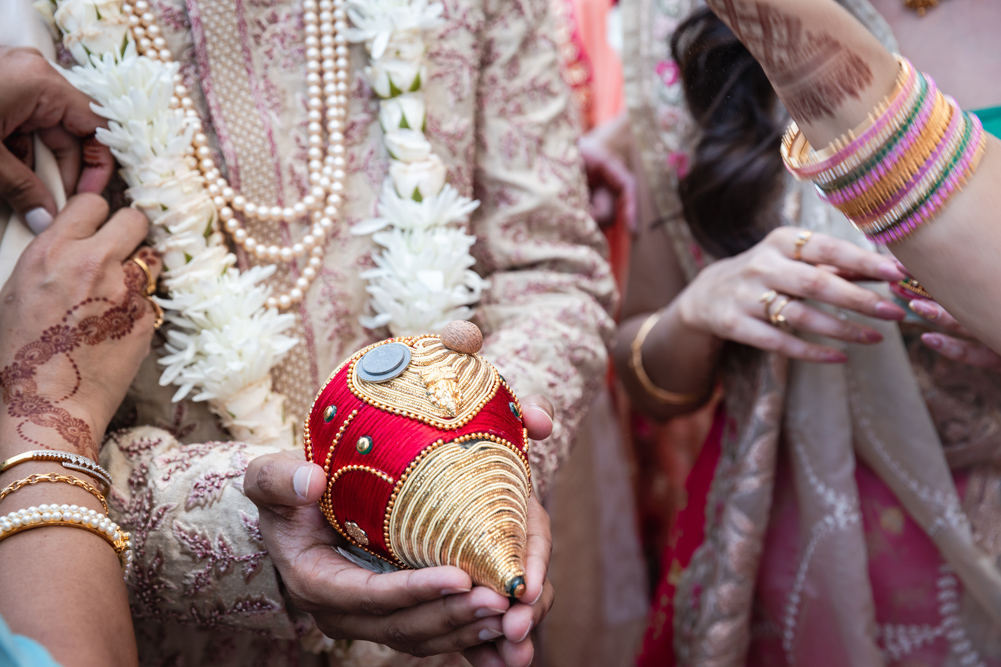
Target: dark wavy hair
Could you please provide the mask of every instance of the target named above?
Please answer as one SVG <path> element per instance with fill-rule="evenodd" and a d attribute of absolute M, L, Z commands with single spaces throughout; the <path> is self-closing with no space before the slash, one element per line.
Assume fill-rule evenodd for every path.
<path fill-rule="evenodd" d="M 694 13 L 679 26 L 671 40 L 672 55 L 680 68 L 687 104 L 698 125 L 700 135 L 689 172 L 679 182 L 679 192 L 685 217 L 697 240 L 711 253 L 719 257 L 732 256 L 750 248 L 780 223 L 779 203 L 784 174 L 779 148 L 784 126 L 783 113 L 775 93 L 760 66 L 727 26 L 706 8 Z"/>

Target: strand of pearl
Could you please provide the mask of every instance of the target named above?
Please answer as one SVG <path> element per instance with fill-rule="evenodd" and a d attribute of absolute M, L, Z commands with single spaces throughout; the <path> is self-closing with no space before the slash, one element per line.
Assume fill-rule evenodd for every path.
<path fill-rule="evenodd" d="M 308 126 L 308 166 L 310 193 L 289 207 L 269 206 L 249 201 L 232 187 L 216 165 L 189 92 L 177 74 L 171 107 L 193 120 L 197 128 L 189 155 L 191 167 L 200 169 L 207 183 L 207 190 L 217 208 L 223 228 L 235 242 L 259 260 L 291 263 L 309 253 L 309 259 L 289 293 L 270 297 L 266 306 L 287 309 L 301 301 L 322 265 L 325 244 L 338 216 L 343 194 L 346 162 L 344 130 L 346 121 L 349 68 L 349 50 L 345 32 L 347 28 L 344 0 L 304 0 Z M 147 0 L 123 1 L 139 54 L 168 63 L 173 58 Z M 236 213 L 265 222 L 292 222 L 308 216 L 311 223 L 310 232 L 289 246 L 265 245 L 249 234 Z"/>

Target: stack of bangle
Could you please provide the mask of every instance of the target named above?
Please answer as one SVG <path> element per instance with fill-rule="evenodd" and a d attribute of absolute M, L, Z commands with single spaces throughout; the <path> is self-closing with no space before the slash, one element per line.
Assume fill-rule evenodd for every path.
<path fill-rule="evenodd" d="M 986 135 L 978 118 L 961 110 L 953 99 L 941 94 L 932 79 L 915 70 L 908 60 L 898 56 L 900 70 L 894 90 L 874 111 L 863 125 L 821 151 L 813 151 L 795 123 L 791 125 L 782 142 L 782 153 L 786 166 L 798 179 L 814 181 L 823 199 L 845 214 L 857 228 L 876 243 L 890 243 L 904 238 L 943 209 L 952 195 L 960 189 L 974 172 L 986 148 Z"/>
<path fill-rule="evenodd" d="M 95 497 L 102 505 L 104 513 L 78 505 L 56 504 L 44 504 L 14 511 L 0 517 L 0 541 L 20 532 L 36 528 L 54 526 L 67 526 L 83 529 L 98 535 L 107 540 L 117 555 L 127 581 L 131 570 L 133 557 L 129 533 L 124 531 L 106 516 L 108 506 L 103 493 L 88 482 L 73 476 L 49 473 L 45 474 L 33 474 L 12 483 L 0 492 L 0 501 L 25 487 L 43 482 L 67 484 L 81 488 Z M 108 472 L 91 460 L 72 453 L 47 450 L 22 453 L 0 464 L 0 472 L 29 461 L 54 461 L 69 469 L 79 470 L 93 476 L 103 485 L 110 489 L 111 481 Z"/>

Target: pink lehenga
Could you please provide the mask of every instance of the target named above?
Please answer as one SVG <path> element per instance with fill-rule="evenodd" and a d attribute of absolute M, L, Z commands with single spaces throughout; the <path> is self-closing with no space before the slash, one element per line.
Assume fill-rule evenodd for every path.
<path fill-rule="evenodd" d="M 1001 477 L 1001 376 L 945 360 L 920 345 L 918 325 L 867 321 L 885 336 L 880 345 L 844 347 L 850 361 L 843 365 L 806 364 L 762 353 L 726 357 L 723 400 L 711 433 L 687 482 L 687 503 L 674 528 L 639 665 L 731 665 L 996 665 L 1001 663 Z M 669 34 L 697 3 L 677 0 L 639 0 L 627 5 L 627 95 L 639 144 L 647 149 L 645 165 L 680 262 L 690 277 L 697 271 L 696 246 L 682 220 L 676 194 L 677 175 L 694 141 L 675 68 L 667 53 Z M 840 214 L 824 206 L 810 188 L 790 183 L 784 211 L 788 223 L 867 245 Z M 887 25 L 865 0 L 841 0 L 892 49 L 895 43 Z M 885 284 L 871 287 L 889 295 Z"/>

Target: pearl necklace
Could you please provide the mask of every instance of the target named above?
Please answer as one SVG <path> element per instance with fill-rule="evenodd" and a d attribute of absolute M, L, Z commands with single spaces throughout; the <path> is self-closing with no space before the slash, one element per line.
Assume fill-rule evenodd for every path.
<path fill-rule="evenodd" d="M 267 298 L 267 307 L 285 310 L 301 301 L 321 266 L 327 237 L 339 214 L 344 185 L 346 161 L 343 129 L 346 121 L 349 68 L 349 50 L 345 32 L 347 28 L 344 0 L 303 0 L 304 12 L 308 108 L 308 167 L 310 190 L 301 200 L 289 207 L 269 206 L 249 201 L 232 187 L 216 165 L 189 92 L 177 74 L 171 106 L 180 115 L 188 116 L 196 126 L 189 155 L 191 166 L 200 170 L 207 184 L 207 190 L 217 208 L 223 228 L 235 242 L 259 260 L 290 263 L 309 253 L 308 263 L 288 293 Z M 139 54 L 169 63 L 173 57 L 146 0 L 124 0 L 122 10 L 128 19 Z M 236 212 L 263 222 L 291 222 L 307 217 L 312 223 L 310 230 L 301 240 L 288 246 L 266 245 L 250 235 L 237 216 Z M 328 134 L 324 143 L 324 123 Z"/>

